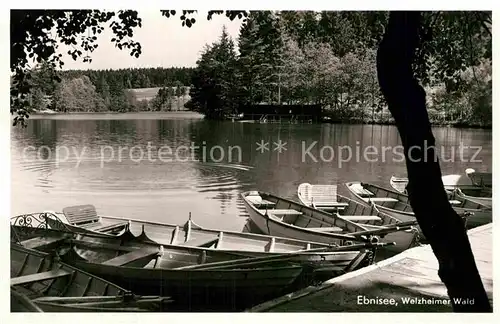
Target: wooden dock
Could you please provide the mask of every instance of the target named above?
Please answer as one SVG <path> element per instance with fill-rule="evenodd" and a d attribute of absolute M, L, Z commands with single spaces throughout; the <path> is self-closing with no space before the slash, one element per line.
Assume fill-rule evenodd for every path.
<path fill-rule="evenodd" d="M 331 279 L 320 286 L 307 288 L 258 305 L 247 311 L 254 312 L 451 312 L 452 308 L 445 287 L 438 276 L 438 263 L 430 247 L 426 245 L 407 250 L 393 257 L 356 271 Z M 492 223 L 468 231 L 468 235 L 481 277 L 491 303 L 493 298 L 492 232 L 493 228 Z"/>

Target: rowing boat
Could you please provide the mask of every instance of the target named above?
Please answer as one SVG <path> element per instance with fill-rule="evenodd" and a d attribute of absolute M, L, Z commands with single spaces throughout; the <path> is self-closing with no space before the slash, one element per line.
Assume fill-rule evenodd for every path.
<path fill-rule="evenodd" d="M 377 209 L 398 219 L 403 222 L 411 221 L 415 219 L 414 213 L 410 204 L 408 196 L 404 194 L 372 184 L 357 182 L 350 182 L 345 184 L 353 198 L 366 205 L 374 204 Z M 464 200 L 450 200 L 450 203 L 455 211 L 460 215 L 466 217 L 467 227 L 472 228 L 492 222 L 492 210 L 480 204 Z"/>
<path fill-rule="evenodd" d="M 445 190 L 451 192 L 456 189 L 467 190 L 476 190 L 479 188 L 492 188 L 492 174 L 484 172 L 477 172 L 473 169 L 469 168 L 465 170 L 465 174 L 451 174 L 442 176 L 442 180 Z M 406 189 L 408 182 L 408 178 L 404 177 L 399 177 L 392 175 L 390 179 L 390 183 L 392 187 L 397 191 L 401 193 L 407 194 Z"/>
<path fill-rule="evenodd" d="M 292 286 L 302 273 L 303 267 L 299 265 L 274 262 L 246 266 L 244 263 L 232 268 L 217 269 L 217 265 L 222 262 L 241 260 L 248 262 L 247 258 L 239 256 L 232 256 L 228 253 L 213 250 L 209 251 L 176 246 L 165 247 L 159 250 L 151 249 L 147 247 L 130 249 L 130 245 L 107 244 L 100 241 L 90 240 L 79 235 L 80 239 L 72 242 L 71 248 L 65 250 L 61 257 L 65 262 L 127 288 L 139 294 L 158 295 L 166 295 L 171 296 L 175 299 L 176 307 L 192 309 L 201 305 L 209 305 L 214 309 L 240 307 L 244 307 L 285 293 L 286 289 Z M 184 268 L 201 265 L 212 265 L 212 269 L 194 269 Z M 143 255 L 149 256 L 149 260 L 144 258 L 140 263 L 135 261 Z"/>
<path fill-rule="evenodd" d="M 477 204 L 483 205 L 486 208 L 492 208 L 492 188 L 478 187 L 476 188 L 472 188 L 462 189 L 458 188 L 453 191 L 450 195 L 451 199 L 458 200 L 464 200 L 469 206 L 469 204 L 473 206 Z"/>
<path fill-rule="evenodd" d="M 470 178 L 465 175 L 452 174 L 442 176 L 442 180 L 444 187 L 447 192 L 450 192 L 458 188 L 469 189 L 469 188 L 473 189 L 477 186 L 472 182 Z M 393 175 L 390 179 L 390 184 L 392 188 L 401 193 L 407 194 L 406 188 L 408 184 L 409 180 L 405 177 L 397 177 Z"/>
<path fill-rule="evenodd" d="M 301 275 L 304 283 L 325 275 L 332 277 L 355 269 L 371 261 L 371 252 L 376 245 L 370 244 L 352 245 L 343 247 L 325 246 L 318 248 L 298 251 L 294 253 L 258 252 L 233 253 L 200 247 L 189 247 L 177 245 L 160 245 L 148 239 L 145 233 L 137 237 L 127 231 L 118 237 L 92 233 L 75 233 L 64 231 L 40 228 L 24 228 L 22 233 L 14 236 L 17 240 L 23 233 L 20 244 L 45 251 L 56 250 L 59 254 L 66 255 L 64 260 L 68 263 L 98 275 L 104 274 L 104 278 L 137 292 L 149 294 L 161 288 L 163 294 L 167 293 L 182 305 L 190 300 L 185 300 L 182 291 L 195 290 L 197 294 L 192 300 L 198 299 L 209 294 L 223 294 L 221 303 L 230 301 L 223 299 L 233 293 L 240 295 L 260 295 L 259 290 L 264 295 L 286 288 L 297 280 L 297 276 Z M 253 281 L 263 280 L 262 285 L 267 285 L 272 280 L 275 275 L 277 282 L 268 289 Z M 244 276 L 250 276 L 249 282 L 240 282 Z M 264 278 L 258 274 L 259 269 L 263 269 Z M 258 291 L 247 288 L 256 285 Z M 201 270 L 212 270 L 208 275 Z M 153 275 L 151 283 L 147 278 Z M 16 231 L 16 226 L 12 226 L 12 230 Z M 233 266 L 228 268 L 228 261 Z M 83 265 L 79 262 L 89 262 Z M 135 272 L 138 278 L 133 278 Z"/>
<path fill-rule="evenodd" d="M 72 244 L 78 246 L 83 243 L 87 248 L 92 247 L 95 251 L 92 258 L 105 259 L 118 254 L 130 253 L 130 258 L 125 258 L 123 265 L 132 262 L 136 265 L 146 266 L 147 264 L 162 268 L 175 268 L 192 265 L 191 263 L 195 261 L 201 264 L 213 262 L 222 262 L 252 258 L 272 257 L 281 256 L 286 257 L 288 262 L 309 266 L 313 269 L 319 269 L 323 271 L 328 267 L 331 271 L 335 268 L 339 271 L 344 271 L 354 259 L 359 258 L 359 254 L 368 246 L 364 245 L 352 245 L 345 247 L 324 244 L 317 247 L 308 246 L 304 249 L 292 252 L 223 251 L 199 246 L 161 245 L 151 240 L 144 231 L 138 237 L 128 231 L 118 236 L 110 236 L 97 233 L 77 233 L 66 231 L 38 228 L 20 228 L 16 226 L 11 226 L 11 231 L 20 233 L 13 235 L 12 240 L 26 247 L 43 251 L 51 251 L 63 248 L 65 244 Z M 144 251 L 142 253 L 133 251 Z"/>
<path fill-rule="evenodd" d="M 456 200 L 460 201 L 465 200 L 465 204 L 462 208 L 467 208 L 467 201 L 474 203 L 470 206 L 473 208 L 478 204 L 482 205 L 486 208 L 492 208 L 492 191 L 491 187 L 488 187 L 476 185 L 467 177 L 458 175 L 448 175 L 443 177 L 443 183 L 450 199 L 451 200 Z M 392 176 L 390 180 L 391 186 L 397 191 L 401 193 L 407 194 L 406 187 L 408 183 L 408 178 L 399 178 Z M 456 180 L 459 178 L 464 180 Z M 453 178 L 453 180 L 449 179 Z"/>
<path fill-rule="evenodd" d="M 381 238 L 381 242 L 395 242 L 396 244 L 386 249 L 393 253 L 399 253 L 411 247 L 418 245 L 419 232 L 417 229 L 418 224 L 415 220 L 409 224 L 403 224 L 400 220 L 385 213 L 379 211 L 372 205 L 368 206 L 357 202 L 344 196 L 337 194 L 337 185 L 312 185 L 308 183 L 302 183 L 298 188 L 297 195 L 302 204 L 333 214 L 341 218 L 350 220 L 359 224 L 367 230 L 386 229 L 394 229 Z M 397 227 L 402 227 L 408 229 L 401 230 Z"/>
<path fill-rule="evenodd" d="M 169 298 L 153 296 L 138 296 L 110 282 L 97 277 L 60 261 L 57 257 L 38 251 L 28 249 L 16 244 L 11 244 L 11 278 L 10 285 L 18 302 L 16 309 L 20 311 L 29 311 L 33 306 L 45 312 L 129 312 L 163 310 L 167 304 L 171 302 Z M 29 305 L 26 300 L 31 301 Z"/>
<path fill-rule="evenodd" d="M 379 237 L 371 231 L 368 231 L 358 223 L 349 220 L 327 212 L 315 209 L 290 200 L 275 196 L 268 193 L 256 191 L 249 191 L 241 194 L 250 218 L 259 230 L 267 234 L 329 244 L 343 245 L 358 241 L 362 242 L 379 241 Z"/>
<path fill-rule="evenodd" d="M 190 215 L 188 221 L 182 226 L 171 224 L 132 219 L 125 220 L 109 216 L 99 216 L 99 223 L 106 227 L 107 224 L 117 224 L 125 222 L 129 225 L 126 230 L 135 236 L 140 236 L 144 233 L 150 241 L 163 245 L 176 245 L 205 248 L 237 253 L 255 252 L 272 253 L 284 253 L 326 247 L 330 244 L 320 243 L 284 237 L 211 229 L 204 228 L 196 224 Z M 40 214 L 22 215 L 11 218 L 11 225 L 22 225 L 35 223 L 44 228 L 56 228 L 77 233 L 91 233 L 111 236 L 122 235 L 125 231 L 112 235 L 108 231 L 103 232 L 85 229 L 85 224 L 70 224 L 64 213 L 46 212 Z M 36 220 L 31 220 L 30 217 Z"/>
<path fill-rule="evenodd" d="M 470 168 L 465 171 L 467 175 L 475 186 L 490 188 L 492 188 L 492 173 L 486 172 L 476 172 L 474 169 Z"/>

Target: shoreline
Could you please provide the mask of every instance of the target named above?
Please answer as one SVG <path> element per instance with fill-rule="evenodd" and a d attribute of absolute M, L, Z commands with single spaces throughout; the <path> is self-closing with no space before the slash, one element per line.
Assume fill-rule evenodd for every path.
<path fill-rule="evenodd" d="M 56 120 L 67 119 L 73 119 L 78 120 L 78 117 L 91 117 L 88 119 L 111 119 L 107 117 L 119 117 L 116 119 L 164 119 L 161 117 L 170 117 L 186 119 L 206 119 L 202 113 L 186 110 L 184 111 L 161 111 L 157 112 L 151 111 L 127 112 L 117 112 L 113 111 L 97 112 L 35 112 L 30 114 L 30 119 L 38 120 L 41 119 L 52 119 Z M 346 120 L 322 120 L 314 123 L 320 124 L 355 125 L 395 125 L 394 121 L 386 120 L 376 121 L 362 121 L 358 119 Z M 480 129 L 491 130 L 493 125 L 487 125 L 471 124 L 455 122 L 431 122 L 431 127 L 446 127 L 462 129 Z M 259 123 L 258 121 L 243 119 L 234 119 L 235 122 L 249 123 L 247 122 Z M 220 121 L 232 121 L 228 118 Z M 285 120 L 282 124 L 288 124 Z"/>
<path fill-rule="evenodd" d="M 46 113 L 31 113 L 29 119 L 34 120 L 114 120 L 149 119 L 149 120 L 160 119 L 204 119 L 203 115 L 196 112 L 188 111 L 176 111 L 154 112 L 147 111 L 141 112 L 115 112 L 111 111 L 109 112 L 70 112 L 64 113 L 60 112 Z"/>

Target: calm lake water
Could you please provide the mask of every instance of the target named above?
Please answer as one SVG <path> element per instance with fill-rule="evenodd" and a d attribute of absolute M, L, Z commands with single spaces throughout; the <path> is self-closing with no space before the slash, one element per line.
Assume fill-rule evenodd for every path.
<path fill-rule="evenodd" d="M 347 181 L 360 180 L 388 186 L 391 175 L 406 175 L 405 163 L 401 161 L 399 136 L 394 126 L 313 124 L 269 124 L 205 121 L 192 114 L 174 114 L 96 115 L 63 115 L 34 117 L 25 129 L 12 127 L 12 215 L 48 210 L 59 211 L 66 206 L 81 204 L 94 204 L 100 214 L 183 224 L 191 213 L 194 221 L 203 226 L 231 230 L 242 230 L 246 221 L 246 213 L 239 195 L 242 191 L 258 189 L 296 200 L 297 185 L 304 182 L 315 184 L 341 184 Z M 492 158 L 492 134 L 490 130 L 435 128 L 434 132 L 441 155 L 446 160 L 441 163 L 443 174 L 462 173 L 468 167 L 491 172 Z M 348 159 L 348 147 L 353 158 Z"/>

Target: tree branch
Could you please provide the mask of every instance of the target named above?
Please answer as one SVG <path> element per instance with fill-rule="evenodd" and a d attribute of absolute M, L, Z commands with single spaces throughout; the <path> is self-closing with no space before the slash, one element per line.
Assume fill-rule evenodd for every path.
<path fill-rule="evenodd" d="M 478 12 L 475 12 L 475 14 L 478 20 L 486 31 L 487 31 L 490 37 L 492 37 L 491 27 L 487 25 L 488 22 L 491 26 L 491 19 L 483 19 Z"/>

